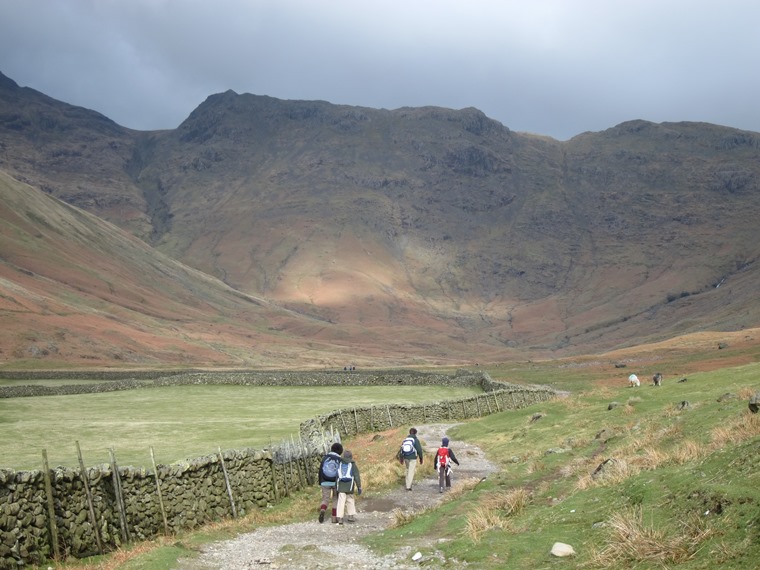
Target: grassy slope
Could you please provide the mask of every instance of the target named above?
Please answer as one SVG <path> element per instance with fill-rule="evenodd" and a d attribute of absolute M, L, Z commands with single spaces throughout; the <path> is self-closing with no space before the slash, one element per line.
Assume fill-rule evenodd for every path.
<path fill-rule="evenodd" d="M 760 455 L 760 417 L 748 413 L 747 398 L 760 389 L 760 363 L 688 374 L 687 382 L 679 383 L 672 375 L 660 389 L 645 384 L 634 390 L 624 385 L 628 370 L 619 371 L 617 386 L 601 386 L 515 413 L 500 413 L 458 428 L 453 438 L 477 442 L 504 466 L 500 474 L 477 486 L 465 499 L 450 502 L 438 513 L 420 516 L 411 524 L 370 540 L 377 548 L 389 548 L 405 543 L 410 534 L 446 539 L 435 546 L 448 557 L 466 561 L 480 568 L 600 567 L 657 567 L 661 564 L 690 568 L 708 568 L 720 563 L 724 568 L 753 568 L 760 551 Z M 549 552 L 555 541 L 573 545 L 578 554 L 570 561 L 553 558 Z M 551 369 L 548 362 L 543 366 L 544 379 L 561 387 L 567 367 Z M 597 467 L 607 459 L 614 459 L 601 478 L 590 477 Z M 678 357 L 676 364 L 683 370 L 690 369 L 686 358 Z M 571 386 L 577 383 L 578 367 L 569 374 Z M 694 361 L 695 370 L 704 367 L 702 355 Z M 690 408 L 679 411 L 677 405 L 687 399 Z M 735 394 L 736 399 L 718 400 L 726 393 Z M 607 410 L 613 400 L 622 405 Z M 541 418 L 532 422 L 533 414 L 542 414 Z"/>
<path fill-rule="evenodd" d="M 756 331 L 748 331 L 747 340 L 718 351 L 713 338 L 690 338 L 678 345 L 659 345 L 598 357 L 563 361 L 515 363 L 490 370 L 498 378 L 548 383 L 573 392 L 568 397 L 515 412 L 497 414 L 460 426 L 452 437 L 475 442 L 487 450 L 490 458 L 502 465 L 502 472 L 481 483 L 454 481 L 459 488 L 439 510 L 403 519 L 404 525 L 369 538 L 369 545 L 381 551 L 410 544 L 427 555 L 438 549 L 450 560 L 468 561 L 471 568 L 664 568 L 753 568 L 760 552 L 760 418 L 747 412 L 747 397 L 760 389 L 760 345 L 754 339 Z M 227 537 L 263 524 L 300 520 L 312 514 L 308 492 L 245 521 L 232 521 L 178 538 L 163 539 L 71 568 L 152 570 L 171 567 L 177 557 L 191 555 L 198 544 Z M 372 479 L 372 489 L 399 483 L 401 475 L 388 460 L 401 433 L 390 433 L 378 439 L 369 434 L 349 443 L 363 459 L 363 474 Z M 570 559 L 553 558 L 548 552 L 557 540 L 572 545 L 578 554 Z M 649 386 L 648 373 L 658 368 L 666 374 L 662 388 Z M 625 378 L 634 370 L 644 381 L 640 389 L 627 388 Z M 609 457 L 615 460 L 600 479 L 590 476 Z M 690 408 L 678 411 L 677 405 L 687 399 Z M 726 393 L 736 394 L 737 399 L 717 400 Z M 617 369 L 613 364 L 624 362 L 627 368 Z M 621 404 L 608 411 L 613 400 Z"/>

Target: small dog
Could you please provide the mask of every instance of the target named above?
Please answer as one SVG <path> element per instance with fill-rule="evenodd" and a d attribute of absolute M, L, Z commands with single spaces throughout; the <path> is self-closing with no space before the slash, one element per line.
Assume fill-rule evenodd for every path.
<path fill-rule="evenodd" d="M 631 374 L 628 379 L 629 383 L 629 387 L 639 387 L 640 385 L 640 381 L 636 375 L 635 374 Z"/>

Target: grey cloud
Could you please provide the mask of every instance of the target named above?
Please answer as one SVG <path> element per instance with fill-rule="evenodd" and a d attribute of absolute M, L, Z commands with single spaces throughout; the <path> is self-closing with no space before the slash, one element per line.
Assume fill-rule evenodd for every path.
<path fill-rule="evenodd" d="M 587 130 L 601 130 L 628 119 L 707 121 L 760 132 L 760 118 L 754 99 L 760 85 L 757 60 L 760 56 L 760 4 L 749 0 L 703 1 L 672 0 L 625 2 L 598 0 L 477 1 L 425 0 L 363 3 L 360 10 L 354 0 L 261 0 L 5 0 L 0 3 L 0 70 L 17 82 L 72 104 L 92 108 L 133 129 L 175 128 L 208 95 L 230 89 L 288 99 L 321 99 L 335 103 L 384 108 L 436 105 L 455 108 L 476 107 L 515 130 L 528 131 L 564 139 Z"/>

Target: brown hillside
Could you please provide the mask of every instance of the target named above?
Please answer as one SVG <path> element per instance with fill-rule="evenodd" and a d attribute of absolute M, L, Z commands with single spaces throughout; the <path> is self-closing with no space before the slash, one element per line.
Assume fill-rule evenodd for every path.
<path fill-rule="evenodd" d="M 274 326 L 283 336 L 303 342 L 337 343 L 355 357 L 462 362 L 508 358 L 518 353 L 549 354 L 591 352 L 703 330 L 737 330 L 760 323 L 757 295 L 759 243 L 756 216 L 760 209 L 760 134 L 706 124 L 629 122 L 600 133 L 585 133 L 565 143 L 513 132 L 474 109 L 407 108 L 389 111 L 226 93 L 211 96 L 175 131 L 137 132 L 124 129 L 98 114 L 61 103 L 0 77 L 0 166 L 11 175 L 128 230 L 166 255 L 213 276 L 236 290 L 276 304 L 305 319 Z M 324 362 L 342 362 L 342 349 Z"/>

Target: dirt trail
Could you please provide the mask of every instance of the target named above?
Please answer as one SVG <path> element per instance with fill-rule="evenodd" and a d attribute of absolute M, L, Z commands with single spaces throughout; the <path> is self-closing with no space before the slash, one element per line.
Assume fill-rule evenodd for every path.
<path fill-rule="evenodd" d="M 403 486 L 381 494 L 374 494 L 369 490 L 356 500 L 357 511 L 356 522 L 352 524 L 336 525 L 329 522 L 320 525 L 315 517 L 313 521 L 262 528 L 227 541 L 212 543 L 204 546 L 198 558 L 181 560 L 177 570 L 244 570 L 269 568 L 282 570 L 329 569 L 395 569 L 418 568 L 419 564 L 410 560 L 416 551 L 425 545 L 421 543 L 384 557 L 377 556 L 360 543 L 361 537 L 388 529 L 394 521 L 393 510 L 400 509 L 405 512 L 415 512 L 438 504 L 445 495 L 439 492 L 437 477 L 422 479 L 418 475 L 412 492 L 406 491 Z M 496 471 L 497 467 L 486 459 L 481 449 L 473 445 L 453 440 L 450 445 L 461 465 L 454 470 L 454 481 L 472 478 L 481 479 Z M 418 425 L 418 436 L 424 444 L 425 461 L 431 461 L 441 439 L 454 424 Z"/>

